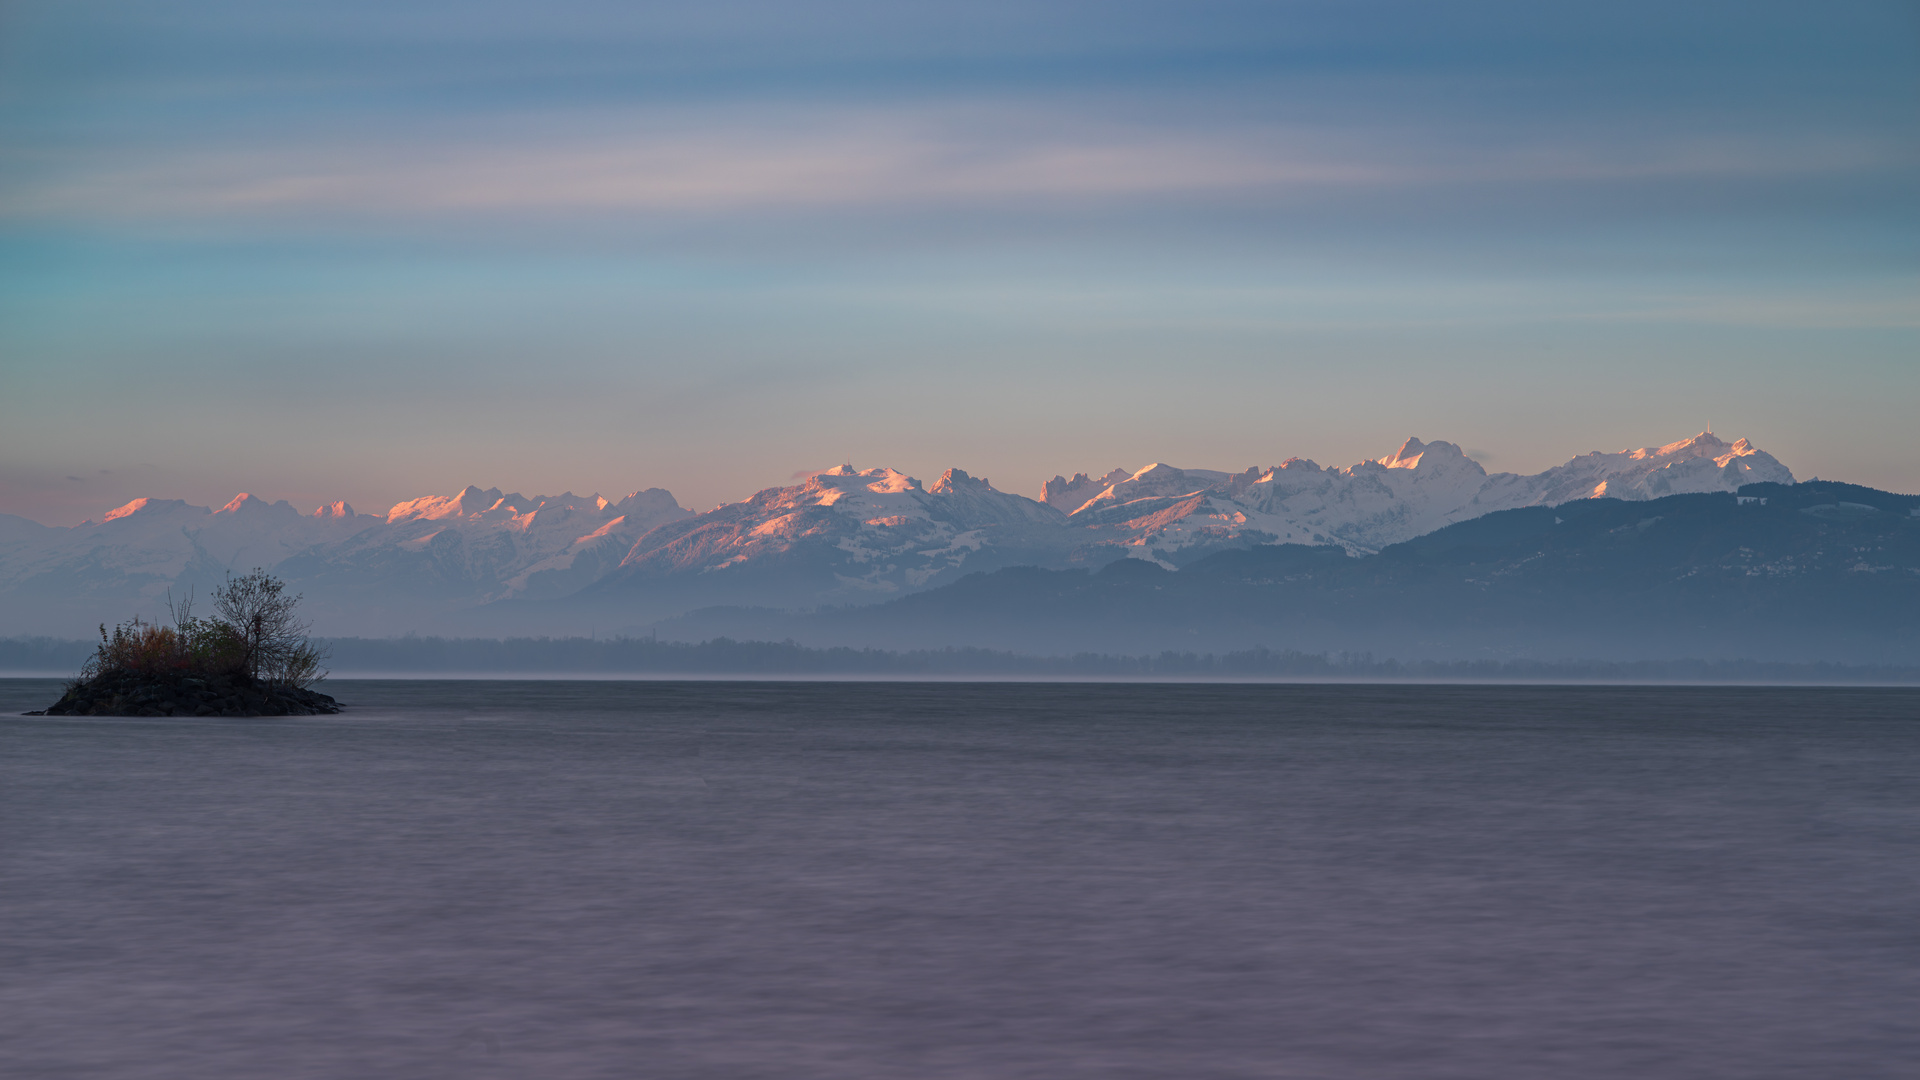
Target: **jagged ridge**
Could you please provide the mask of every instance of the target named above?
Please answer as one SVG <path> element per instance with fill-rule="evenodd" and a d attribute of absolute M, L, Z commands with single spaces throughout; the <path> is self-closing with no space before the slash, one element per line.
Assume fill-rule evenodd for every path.
<path fill-rule="evenodd" d="M 321 632 L 571 630 L 626 626 L 712 603 L 802 605 L 874 601 L 935 586 L 969 572 L 1018 565 L 1098 565 L 1125 554 L 1175 568 L 1220 550 L 1280 543 L 1333 545 L 1357 555 L 1492 511 L 1598 497 L 1638 499 L 1794 480 L 1785 466 L 1744 440 L 1730 444 L 1704 434 L 1665 446 L 1584 456 L 1534 476 L 1488 473 L 1451 442 L 1409 440 L 1395 453 L 1346 468 L 1325 468 L 1301 458 L 1236 473 L 1166 465 L 1051 479 L 1036 502 L 952 468 L 929 487 L 893 469 L 835 468 L 696 515 L 657 487 L 613 501 L 594 495 L 525 496 L 477 486 L 398 503 L 383 515 L 358 514 L 343 500 L 302 515 L 289 504 L 241 494 L 216 512 L 177 500 L 140 498 L 80 526 L 63 530 L 0 514 L 0 633 L 82 633 L 94 623 L 157 611 L 166 590 L 212 585 L 226 572 L 265 566 L 304 593 Z M 473 612 L 496 612 L 493 624 L 473 623 Z"/>

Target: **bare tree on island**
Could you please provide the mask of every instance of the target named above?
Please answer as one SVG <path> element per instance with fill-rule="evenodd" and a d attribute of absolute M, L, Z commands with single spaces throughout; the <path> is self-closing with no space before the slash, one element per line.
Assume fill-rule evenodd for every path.
<path fill-rule="evenodd" d="M 285 584 L 257 567 L 251 572 L 236 578 L 229 574 L 225 584 L 212 592 L 221 620 L 236 632 L 242 645 L 242 668 L 251 679 L 303 688 L 324 677 L 325 648 L 315 645 L 307 635 L 311 624 L 297 619 L 296 609 L 303 596 L 285 594 Z"/>
<path fill-rule="evenodd" d="M 153 625 L 137 617 L 109 631 L 101 626 L 101 644 L 57 703 L 37 715 L 231 716 L 294 715 L 339 712 L 338 701 L 309 687 L 324 677 L 325 650 L 307 638 L 308 624 L 295 617 L 301 596 L 287 594 L 283 583 L 258 568 L 243 576 L 228 575 L 224 585 L 212 591 L 218 614 L 209 620 L 193 617 L 191 595 L 177 606 L 167 597 L 174 626 Z"/>

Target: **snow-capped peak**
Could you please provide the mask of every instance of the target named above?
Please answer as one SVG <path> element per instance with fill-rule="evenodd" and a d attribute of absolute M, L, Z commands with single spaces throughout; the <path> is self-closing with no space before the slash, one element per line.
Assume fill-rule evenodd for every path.
<path fill-rule="evenodd" d="M 183 500 L 140 497 L 104 514 L 102 523 L 139 515 L 152 515 L 172 512 L 191 511 L 198 515 L 208 514 L 207 508 L 191 506 Z"/>
<path fill-rule="evenodd" d="M 1646 447 L 1623 452 L 1632 460 L 1645 460 L 1650 458 L 1701 457 L 1714 458 L 1733 448 L 1710 432 L 1703 432 L 1691 438 L 1657 447 Z M 1746 440 L 1742 438 L 1741 443 L 1745 444 Z"/>
<path fill-rule="evenodd" d="M 950 468 L 928 489 L 931 494 L 950 495 L 958 489 L 965 488 L 976 490 L 994 491 L 988 478 L 975 478 L 962 469 Z"/>
<path fill-rule="evenodd" d="M 921 489 L 918 480 L 891 468 L 856 469 L 848 463 L 812 475 L 808 482 L 844 491 L 862 488 L 877 494 L 900 493 Z"/>
<path fill-rule="evenodd" d="M 1231 481 L 1230 474 L 1214 470 L 1184 469 L 1163 463 L 1155 462 L 1106 484 L 1103 489 L 1073 509 L 1072 514 L 1076 516 L 1085 513 L 1104 513 L 1116 507 L 1146 498 L 1192 495 Z"/>
<path fill-rule="evenodd" d="M 1415 468 L 1426 448 L 1420 439 L 1411 437 L 1406 440 L 1398 451 L 1391 455 L 1378 459 L 1378 463 L 1389 468 Z"/>
<path fill-rule="evenodd" d="M 1409 438 L 1396 453 L 1376 460 L 1378 464 L 1390 469 L 1420 469 L 1424 462 L 1428 469 L 1454 467 L 1463 467 L 1484 476 L 1486 471 L 1470 458 L 1455 444 L 1443 440 L 1425 444 L 1419 438 Z"/>
<path fill-rule="evenodd" d="M 1729 445 L 1708 432 L 1677 443 L 1611 454 L 1590 454 L 1532 476 L 1489 474 L 1455 443 L 1408 438 L 1395 453 L 1344 468 L 1322 469 L 1312 461 L 1292 457 L 1277 468 L 1231 474 L 1154 464 L 1129 473 L 1118 470 L 1097 481 L 1079 473 L 1070 481 L 1058 476 L 1046 484 L 1047 502 L 1099 527 L 1125 526 L 1136 534 L 1128 543 L 1170 550 L 1219 544 L 1237 537 L 1263 542 L 1339 543 L 1359 554 L 1494 510 L 1599 497 L 1642 499 L 1677 493 L 1729 490 L 1757 481 L 1794 482 L 1785 467 L 1744 440 Z"/>
<path fill-rule="evenodd" d="M 214 514 L 219 515 L 255 515 L 271 512 L 278 512 L 285 515 L 298 517 L 298 513 L 289 503 L 283 500 L 270 503 L 264 499 L 244 492 L 237 495 Z"/>
<path fill-rule="evenodd" d="M 1579 457 L 1527 480 L 1540 489 L 1533 504 L 1546 505 L 1581 498 L 1649 499 L 1666 495 L 1736 489 L 1743 484 L 1760 482 L 1795 483 L 1791 470 L 1743 438 L 1730 445 L 1708 431 L 1690 438 L 1661 446 L 1624 450 L 1610 454 L 1597 451 Z M 1506 477 L 1507 473 L 1491 479 L 1488 486 Z"/>
<path fill-rule="evenodd" d="M 1114 483 L 1129 478 L 1132 474 L 1129 470 L 1118 467 L 1102 477 L 1093 478 L 1084 473 L 1076 473 L 1070 480 L 1058 474 L 1044 485 L 1043 501 L 1063 513 L 1071 514 Z"/>
<path fill-rule="evenodd" d="M 1056 523 L 1063 517 L 1054 507 L 1018 495 L 999 491 L 985 478 L 974 478 L 960 468 L 950 468 L 927 492 L 940 499 L 940 511 L 962 528 L 975 528 L 988 525 Z"/>
<path fill-rule="evenodd" d="M 469 485 L 452 497 L 427 496 L 396 504 L 386 516 L 390 525 L 407 520 L 438 520 L 468 516 L 486 511 L 499 503 L 504 494 L 497 488 L 481 489 L 474 485 Z"/>

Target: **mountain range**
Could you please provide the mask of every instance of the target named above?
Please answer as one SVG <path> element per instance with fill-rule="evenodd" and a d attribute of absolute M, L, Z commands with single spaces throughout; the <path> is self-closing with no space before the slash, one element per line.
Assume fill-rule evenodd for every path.
<path fill-rule="evenodd" d="M 1736 492 L 1671 495 L 1649 500 L 1592 499 L 1500 511 L 1441 528 L 1361 559 L 1335 547 L 1280 544 L 1216 551 L 1173 572 L 1150 560 L 1120 559 L 1089 570 L 1010 566 L 882 604 L 795 612 L 758 608 L 709 608 L 663 622 L 657 632 L 673 640 L 742 639 L 893 649 L 984 647 L 1045 655 L 1228 652 L 1251 647 L 1430 660 L 1741 660 L 1913 665 L 1920 660 L 1920 498 L 1827 481 L 1746 484 Z"/>
<path fill-rule="evenodd" d="M 1453 443 L 1410 439 L 1395 453 L 1339 469 L 1296 458 L 1235 473 L 1167 465 L 1051 478 L 1038 501 L 1004 491 L 954 468 L 930 485 L 891 469 L 834 468 L 697 514 L 664 490 L 650 487 L 614 501 L 595 495 L 528 496 L 479 487 L 402 502 L 380 516 L 337 501 L 306 513 L 243 493 L 218 510 L 160 498 L 141 498 L 75 527 L 55 527 L 0 514 L 0 634 L 85 635 L 97 623 L 163 612 L 166 593 L 204 592 L 229 572 L 264 566 L 303 593 L 317 632 L 334 634 L 634 632 L 706 607 L 735 606 L 788 609 L 881 603 L 1010 567 L 1099 568 L 1125 557 L 1160 571 L 1178 571 L 1231 552 L 1317 547 L 1317 556 L 1365 563 L 1398 544 L 1498 512 L 1590 500 L 1640 502 L 1681 494 L 1732 493 L 1755 483 L 1793 485 L 1791 470 L 1744 439 L 1731 444 L 1706 433 L 1664 446 L 1580 456 L 1538 474 L 1489 473 Z"/>

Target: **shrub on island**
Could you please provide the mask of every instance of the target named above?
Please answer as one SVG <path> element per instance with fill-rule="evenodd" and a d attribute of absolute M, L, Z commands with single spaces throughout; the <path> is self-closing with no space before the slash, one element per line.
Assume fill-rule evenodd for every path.
<path fill-rule="evenodd" d="M 204 716 L 304 715 L 339 712 L 338 701 L 310 688 L 324 677 L 325 651 L 314 645 L 294 613 L 301 596 L 285 594 L 283 583 L 257 568 L 213 591 L 218 614 L 209 620 L 193 617 L 191 597 L 177 609 L 168 598 L 174 625 L 160 626 L 136 618 L 109 631 L 100 627 L 101 643 L 58 703 L 35 715 Z"/>

